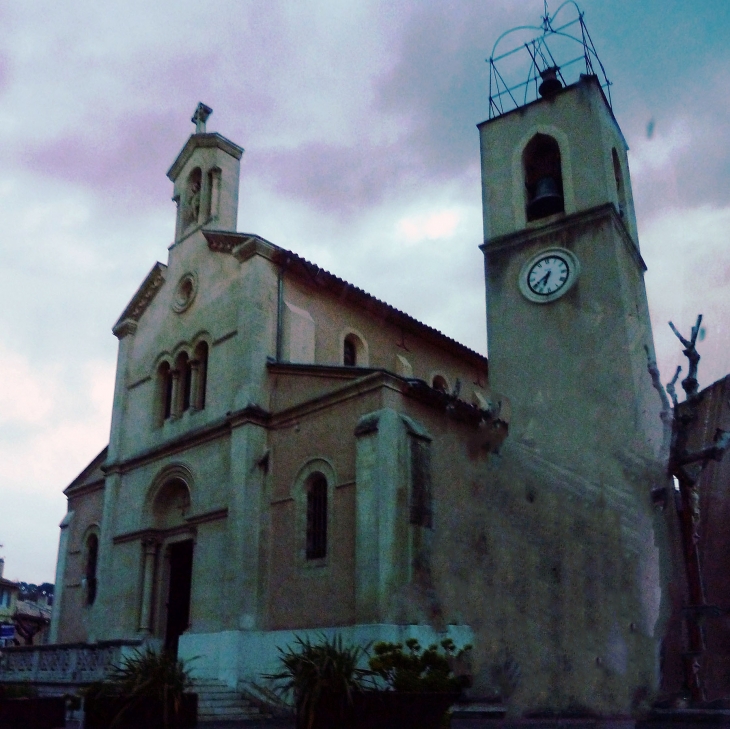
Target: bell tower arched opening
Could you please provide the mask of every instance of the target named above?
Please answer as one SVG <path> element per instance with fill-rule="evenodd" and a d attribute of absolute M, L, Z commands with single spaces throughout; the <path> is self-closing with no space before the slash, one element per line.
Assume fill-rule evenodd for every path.
<path fill-rule="evenodd" d="M 185 228 L 198 222 L 201 204 L 202 176 L 202 172 L 200 168 L 196 167 L 189 173 L 185 194 L 183 214 L 183 224 Z"/>
<path fill-rule="evenodd" d="M 530 141 L 525 148 L 523 156 L 524 181 L 526 192 L 526 218 L 528 222 L 565 212 L 561 158 L 559 145 L 553 137 L 538 132 Z"/>
<path fill-rule="evenodd" d="M 618 207 L 619 213 L 622 218 L 625 218 L 627 209 L 626 190 L 618 154 L 615 146 L 612 150 L 612 158 L 615 182 L 618 200 Z"/>

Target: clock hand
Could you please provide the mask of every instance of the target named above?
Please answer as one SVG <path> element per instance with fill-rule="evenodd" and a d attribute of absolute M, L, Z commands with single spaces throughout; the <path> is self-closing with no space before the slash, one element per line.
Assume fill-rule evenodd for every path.
<path fill-rule="evenodd" d="M 538 286 L 539 287 L 540 287 L 544 288 L 547 284 L 551 271 L 549 269 L 543 278 L 536 284 L 536 290 Z"/>

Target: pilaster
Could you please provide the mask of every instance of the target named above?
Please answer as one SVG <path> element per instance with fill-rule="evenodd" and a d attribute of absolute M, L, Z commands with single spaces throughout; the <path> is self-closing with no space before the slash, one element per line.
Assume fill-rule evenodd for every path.
<path fill-rule="evenodd" d="M 387 622 L 390 609 L 390 597 L 409 580 L 409 546 L 407 433 L 399 414 L 394 410 L 387 408 L 366 415 L 361 418 L 355 431 L 357 440 L 356 469 L 356 622 L 361 623 Z"/>
<path fill-rule="evenodd" d="M 261 530 L 264 511 L 265 487 L 265 468 L 260 464 L 266 449 L 266 430 L 260 426 L 249 423 L 235 428 L 231 434 L 230 444 L 231 484 L 229 497 L 228 536 L 230 548 L 230 558 L 227 568 L 226 582 L 230 590 L 227 598 L 237 628 L 245 630 L 260 629 L 264 620 L 263 569 Z"/>
<path fill-rule="evenodd" d="M 61 616 L 65 611 L 65 607 L 63 601 L 64 597 L 66 577 L 66 565 L 68 549 L 68 544 L 70 532 L 69 528 L 74 518 L 74 511 L 68 511 L 64 518 L 59 525 L 60 529 L 59 544 L 55 581 L 54 596 L 54 603 L 56 607 L 52 612 L 51 624 L 49 634 L 49 643 L 58 643 L 59 625 L 61 620 Z"/>

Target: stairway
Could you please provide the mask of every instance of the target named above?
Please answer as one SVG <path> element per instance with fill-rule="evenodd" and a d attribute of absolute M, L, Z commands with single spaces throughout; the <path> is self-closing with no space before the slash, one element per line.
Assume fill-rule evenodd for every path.
<path fill-rule="evenodd" d="M 236 721 L 269 718 L 249 701 L 243 698 L 240 692 L 219 681 L 207 680 L 195 680 L 193 689 L 198 695 L 198 719 L 200 723 L 215 721 Z"/>

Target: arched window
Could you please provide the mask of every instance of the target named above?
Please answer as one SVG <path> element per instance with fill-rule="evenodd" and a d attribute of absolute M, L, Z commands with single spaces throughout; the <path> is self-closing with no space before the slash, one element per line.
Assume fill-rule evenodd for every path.
<path fill-rule="evenodd" d="M 445 394 L 448 394 L 449 390 L 448 382 L 446 380 L 442 375 L 434 375 L 432 382 L 432 388 L 436 390 Z"/>
<path fill-rule="evenodd" d="M 325 558 L 327 551 L 327 500 L 328 486 L 326 478 L 321 473 L 315 473 L 308 480 L 306 492 L 306 556 L 308 560 Z"/>
<path fill-rule="evenodd" d="M 219 208 L 219 203 L 221 183 L 221 169 L 217 167 L 209 169 L 207 174 L 208 190 L 205 203 L 204 219 L 208 220 L 218 216 Z"/>
<path fill-rule="evenodd" d="M 208 365 L 208 345 L 204 340 L 197 344 L 194 354 L 193 367 L 194 391 L 194 408 L 199 410 L 204 409 L 206 401 L 207 371 Z"/>
<path fill-rule="evenodd" d="M 158 368 L 158 381 L 157 385 L 158 399 L 158 424 L 161 426 L 163 422 L 171 417 L 173 405 L 173 379 L 171 366 L 168 361 L 163 361 Z"/>
<path fill-rule="evenodd" d="M 97 534 L 93 533 L 88 536 L 86 543 L 86 556 L 85 571 L 86 593 L 86 605 L 90 606 L 94 603 L 97 592 L 97 573 L 98 551 L 99 542 Z"/>
<path fill-rule="evenodd" d="M 526 190 L 526 216 L 528 221 L 533 221 L 564 211 L 563 183 L 560 150 L 558 143 L 550 136 L 538 133 L 531 140 L 527 145 L 523 154 L 524 178 Z"/>
<path fill-rule="evenodd" d="M 367 346 L 361 337 L 353 332 L 348 332 L 343 340 L 342 349 L 342 363 L 346 366 L 353 366 L 364 367 L 368 366 L 368 351 Z"/>
<path fill-rule="evenodd" d="M 183 215 L 183 224 L 185 227 L 197 223 L 199 219 L 201 203 L 202 173 L 200 168 L 196 167 L 191 172 L 188 179 L 185 195 Z"/>
<path fill-rule="evenodd" d="M 612 150 L 612 157 L 615 181 L 619 206 L 619 214 L 624 218 L 626 211 L 626 197 L 622 171 L 617 151 L 614 147 Z"/>
<path fill-rule="evenodd" d="M 357 366 L 357 354 L 356 347 L 351 334 L 344 340 L 343 351 L 343 364 L 346 366 Z"/>

